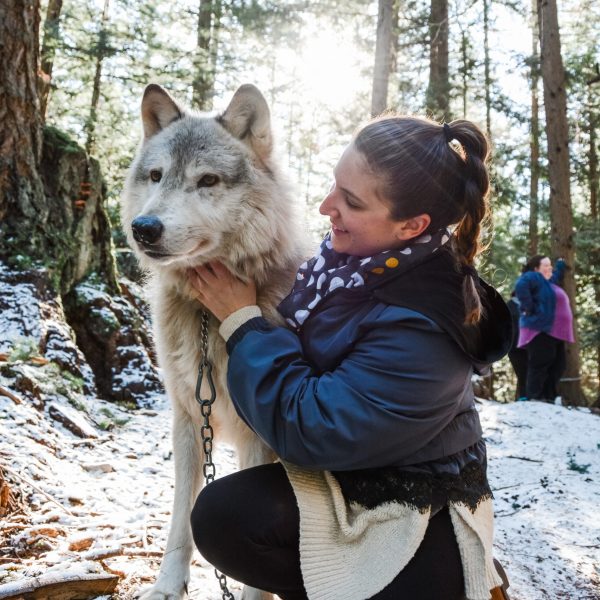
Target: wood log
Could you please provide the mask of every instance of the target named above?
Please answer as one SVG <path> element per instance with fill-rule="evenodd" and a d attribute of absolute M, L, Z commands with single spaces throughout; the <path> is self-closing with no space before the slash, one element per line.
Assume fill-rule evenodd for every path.
<path fill-rule="evenodd" d="M 6 584 L 0 586 L 0 600 L 88 600 L 98 596 L 111 594 L 118 583 L 119 577 L 107 574 L 79 574 L 59 573 L 44 575 Z"/>
<path fill-rule="evenodd" d="M 12 400 L 15 404 L 21 404 L 22 400 L 17 396 L 9 390 L 5 388 L 0 386 L 0 395 L 7 397 Z"/>
<path fill-rule="evenodd" d="M 61 423 L 66 428 L 80 438 L 98 438 L 97 433 L 93 427 L 84 416 L 72 407 L 64 406 L 54 402 L 49 404 L 48 414 L 51 418 Z"/>

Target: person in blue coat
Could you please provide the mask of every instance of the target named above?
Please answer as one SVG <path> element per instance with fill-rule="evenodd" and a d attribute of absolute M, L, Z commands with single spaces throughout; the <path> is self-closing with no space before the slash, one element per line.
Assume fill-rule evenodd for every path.
<path fill-rule="evenodd" d="M 515 291 L 519 302 L 520 316 L 517 348 L 527 353 L 526 399 L 554 402 L 558 394 L 558 384 L 566 368 L 566 354 L 565 343 L 574 343 L 573 316 L 569 299 L 565 291 L 560 287 L 566 267 L 564 260 L 558 259 L 553 270 L 551 258 L 543 255 L 536 255 L 528 259 L 515 286 Z"/>
<path fill-rule="evenodd" d="M 473 264 L 480 250 L 481 223 L 488 214 L 488 140 L 472 122 L 461 120 L 442 126 L 428 119 L 387 115 L 368 124 L 357 133 L 334 169 L 335 181 L 319 210 L 330 219 L 331 229 L 313 258 L 300 266 L 295 285 L 278 307 L 288 326 L 274 326 L 260 315 L 254 284 L 237 280 L 218 262 L 198 268 L 189 276 L 200 300 L 221 322 L 220 333 L 227 341 L 229 392 L 239 416 L 281 457 L 279 462 L 241 471 L 211 483 L 199 495 L 191 517 L 195 542 L 202 554 L 222 572 L 256 588 L 278 594 L 283 600 L 339 598 L 353 600 L 486 598 L 501 582 L 492 563 L 493 512 L 486 474 L 486 453 L 471 383 L 473 373 L 482 373 L 509 350 L 512 335 L 510 312 L 499 295 L 478 276 Z"/>

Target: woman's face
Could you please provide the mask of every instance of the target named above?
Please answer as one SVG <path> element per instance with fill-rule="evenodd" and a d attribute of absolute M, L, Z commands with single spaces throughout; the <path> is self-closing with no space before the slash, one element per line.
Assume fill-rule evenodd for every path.
<path fill-rule="evenodd" d="M 346 149 L 334 170 L 334 183 L 319 209 L 320 213 L 330 217 L 332 229 L 331 239 L 333 247 L 337 252 L 360 256 L 370 256 L 382 251 L 402 247 L 411 236 L 407 236 L 403 227 L 404 221 L 392 221 L 388 206 L 379 193 L 380 181 L 371 171 L 363 155 L 351 143 Z"/>
<path fill-rule="evenodd" d="M 552 264 L 550 258 L 545 257 L 540 261 L 540 265 L 536 268 L 534 270 L 540 273 L 548 280 L 552 277 Z"/>

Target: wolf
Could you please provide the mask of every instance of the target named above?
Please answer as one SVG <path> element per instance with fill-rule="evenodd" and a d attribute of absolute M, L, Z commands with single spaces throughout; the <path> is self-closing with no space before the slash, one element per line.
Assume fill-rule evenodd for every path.
<path fill-rule="evenodd" d="M 126 178 L 121 209 L 123 229 L 142 266 L 148 273 L 148 289 L 158 361 L 163 371 L 166 390 L 173 407 L 173 449 L 175 473 L 174 503 L 167 545 L 156 583 L 139 597 L 143 600 L 177 600 L 184 596 L 189 578 L 193 543 L 190 522 L 191 509 L 202 484 L 203 447 L 201 441 L 202 415 L 195 397 L 196 378 L 202 354 L 201 329 L 203 307 L 195 298 L 187 276 L 188 269 L 217 259 L 243 280 L 254 279 L 257 286 L 257 301 L 265 317 L 275 323 L 283 322 L 275 307 L 291 288 L 297 268 L 306 257 L 305 235 L 300 226 L 289 183 L 276 160 L 269 108 L 259 89 L 249 84 L 239 87 L 224 112 L 215 116 L 195 113 L 177 103 L 162 87 L 152 84 L 145 88 L 141 105 L 143 137 Z M 230 442 L 236 449 L 241 469 L 272 461 L 276 457 L 238 417 L 228 395 L 226 382 L 227 356 L 224 342 L 218 334 L 218 321 L 209 316 L 207 359 L 212 363 L 217 396 L 210 416 L 216 442 Z M 245 587 L 243 600 L 268 599 L 272 595 Z M 204 380 L 201 395 L 205 399 L 210 394 Z"/>

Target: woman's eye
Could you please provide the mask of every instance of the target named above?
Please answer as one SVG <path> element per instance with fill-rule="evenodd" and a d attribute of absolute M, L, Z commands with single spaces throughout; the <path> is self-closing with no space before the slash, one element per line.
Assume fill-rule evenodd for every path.
<path fill-rule="evenodd" d="M 356 209 L 360 208 L 360 206 L 351 199 L 348 195 L 344 195 L 344 199 L 347 205 L 351 208 Z"/>
<path fill-rule="evenodd" d="M 150 177 L 151 181 L 156 182 L 160 182 L 162 178 L 162 172 L 159 170 L 151 170 L 150 173 Z"/>
<path fill-rule="evenodd" d="M 200 189 L 200 187 L 211 187 L 215 185 L 219 182 L 219 177 L 214 174 L 206 174 L 201 178 L 199 180 L 197 185 Z"/>

